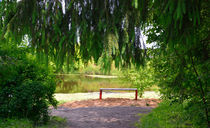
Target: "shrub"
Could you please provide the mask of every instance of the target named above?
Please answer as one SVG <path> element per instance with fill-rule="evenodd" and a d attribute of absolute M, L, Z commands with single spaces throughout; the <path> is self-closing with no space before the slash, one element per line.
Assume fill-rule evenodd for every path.
<path fill-rule="evenodd" d="M 132 86 L 138 89 L 139 96 L 142 97 L 145 90 L 146 89 L 153 86 L 154 85 L 153 74 L 152 76 L 153 72 L 153 68 L 151 66 L 150 68 L 149 61 L 148 63 L 145 67 L 141 67 L 138 69 L 132 68 L 134 69 L 128 69 L 124 70 L 122 77 L 124 80 L 129 82 L 133 85 Z"/>
<path fill-rule="evenodd" d="M 42 66 L 34 61 L 24 57 L 18 59 L 13 56 L 9 56 L 0 52 L 0 109 L 0 117 L 7 118 L 15 117 L 22 118 L 28 118 L 36 123 L 40 121 L 47 122 L 49 118 L 48 113 L 48 106 L 52 104 L 55 108 L 57 103 L 53 96 L 55 90 L 56 84 L 55 77 L 51 75 L 51 71 Z"/>

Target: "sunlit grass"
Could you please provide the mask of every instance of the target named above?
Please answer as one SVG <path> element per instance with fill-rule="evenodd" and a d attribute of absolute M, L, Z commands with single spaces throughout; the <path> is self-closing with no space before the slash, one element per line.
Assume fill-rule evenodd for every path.
<path fill-rule="evenodd" d="M 37 125 L 33 125 L 33 122 L 32 122 L 27 119 L 0 119 L 0 128 L 67 128 L 66 119 L 59 117 L 55 116 L 51 116 L 53 117 L 50 117 L 50 121 L 47 124 L 43 125 L 44 124 L 40 125 L 42 124 Z"/>
<path fill-rule="evenodd" d="M 198 107 L 195 105 L 190 105 L 190 107 L 187 107 L 187 102 L 182 103 L 167 101 L 162 101 L 157 108 L 153 109 L 151 113 L 143 115 L 138 115 L 141 116 L 140 121 L 135 125 L 139 128 L 207 128 L 207 125 L 205 119 L 203 118 L 204 112 L 203 111 L 199 111 Z"/>

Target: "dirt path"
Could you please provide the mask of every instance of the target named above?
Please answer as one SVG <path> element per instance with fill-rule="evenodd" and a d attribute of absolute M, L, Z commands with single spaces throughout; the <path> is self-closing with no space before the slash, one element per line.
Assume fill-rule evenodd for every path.
<path fill-rule="evenodd" d="M 63 107 L 59 107 L 57 110 L 53 110 L 52 113 L 52 115 L 54 115 L 66 118 L 67 120 L 68 126 L 71 128 L 135 128 L 134 125 L 139 119 L 138 113 L 146 113 L 150 112 L 151 108 L 141 107 L 136 107 L 132 106 L 134 107 L 96 107 L 80 108 L 72 109 Z"/>
<path fill-rule="evenodd" d="M 66 103 L 60 106 L 59 106 L 57 110 L 53 109 L 52 110 L 52 115 L 63 117 L 67 119 L 68 126 L 71 128 L 135 128 L 135 124 L 139 119 L 141 114 L 144 114 L 150 112 L 152 108 L 156 107 L 160 100 L 154 99 L 141 99 L 136 101 L 131 99 L 111 98 L 107 99 L 101 100 L 93 100 L 79 101 Z"/>

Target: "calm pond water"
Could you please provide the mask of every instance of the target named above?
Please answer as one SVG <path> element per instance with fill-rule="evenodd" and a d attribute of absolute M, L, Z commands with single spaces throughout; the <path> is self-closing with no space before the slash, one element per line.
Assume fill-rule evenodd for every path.
<path fill-rule="evenodd" d="M 56 93 L 69 93 L 86 92 L 95 92 L 99 91 L 100 88 L 128 88 L 132 85 L 125 81 L 120 78 L 115 77 L 113 78 L 107 78 L 99 76 L 98 77 L 78 74 L 67 74 L 65 75 L 58 75 L 59 78 L 61 78 L 60 82 L 57 86 L 56 89 Z"/>

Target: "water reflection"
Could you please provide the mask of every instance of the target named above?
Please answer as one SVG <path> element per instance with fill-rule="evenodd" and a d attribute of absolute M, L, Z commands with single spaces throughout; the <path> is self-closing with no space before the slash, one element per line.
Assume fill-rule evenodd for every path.
<path fill-rule="evenodd" d="M 80 76 L 72 75 L 60 75 L 56 77 L 60 79 L 59 83 L 58 83 L 56 88 L 56 92 L 63 93 L 68 93 L 72 91 L 70 90 L 72 90 L 81 84 L 79 77 Z"/>
<path fill-rule="evenodd" d="M 60 79 L 60 81 L 57 85 L 56 89 L 56 93 L 69 93 L 86 92 L 95 92 L 99 91 L 100 88 L 118 88 L 128 87 L 132 86 L 128 83 L 124 81 L 119 78 L 114 77 L 110 78 L 111 77 L 104 78 L 100 76 L 101 77 L 95 77 L 84 75 L 76 74 L 69 74 L 65 75 L 59 75 L 56 77 Z"/>

